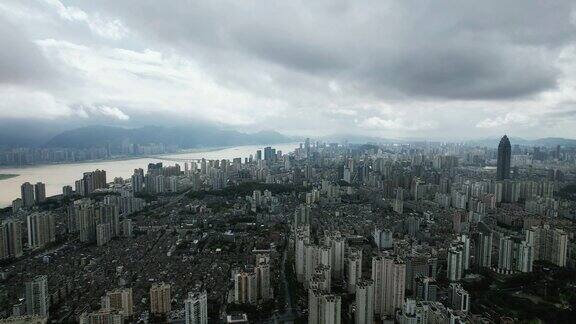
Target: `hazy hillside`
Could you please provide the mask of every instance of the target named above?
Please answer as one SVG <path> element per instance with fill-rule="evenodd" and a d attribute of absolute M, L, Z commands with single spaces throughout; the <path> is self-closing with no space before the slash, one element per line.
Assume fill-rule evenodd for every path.
<path fill-rule="evenodd" d="M 510 137 L 510 141 L 512 145 L 531 146 L 555 146 L 560 145 L 564 147 L 576 147 L 576 140 L 572 139 L 560 138 L 545 138 L 530 140 L 514 137 Z M 491 138 L 489 139 L 485 139 L 469 141 L 466 142 L 467 144 L 474 145 L 493 147 L 497 147 L 501 138 Z"/>
<path fill-rule="evenodd" d="M 83 148 L 119 144 L 126 140 L 135 144 L 160 143 L 168 145 L 177 145 L 181 148 L 207 147 L 241 145 L 276 143 L 288 142 L 292 139 L 279 133 L 269 131 L 250 134 L 204 126 L 184 127 L 166 127 L 148 126 L 130 129 L 106 126 L 89 126 L 62 132 L 51 139 L 43 146 L 50 147 L 75 148 Z"/>

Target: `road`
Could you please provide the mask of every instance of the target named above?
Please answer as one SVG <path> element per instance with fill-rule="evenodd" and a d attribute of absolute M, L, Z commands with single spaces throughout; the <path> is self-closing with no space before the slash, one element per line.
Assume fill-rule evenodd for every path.
<path fill-rule="evenodd" d="M 286 275 L 287 257 L 287 247 L 283 253 L 282 265 L 281 272 L 284 282 L 284 291 L 286 303 L 287 304 L 284 313 L 280 314 L 276 314 L 269 322 L 279 324 L 283 323 L 286 324 L 290 324 L 294 323 L 294 321 L 298 316 L 298 314 L 293 307 L 290 293 L 289 289 L 288 280 Z"/>

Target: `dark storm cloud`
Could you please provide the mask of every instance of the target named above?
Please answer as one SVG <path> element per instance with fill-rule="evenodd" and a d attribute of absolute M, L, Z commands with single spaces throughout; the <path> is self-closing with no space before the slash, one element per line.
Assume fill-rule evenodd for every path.
<path fill-rule="evenodd" d="M 554 59 L 560 46 L 573 41 L 576 34 L 573 18 L 573 1 L 374 1 L 363 2 L 343 1 L 246 2 L 220 1 L 177 1 L 158 6 L 156 1 L 109 1 L 86 4 L 120 16 L 129 27 L 144 36 L 151 35 L 173 46 L 184 48 L 195 58 L 222 59 L 227 64 L 262 64 L 264 68 L 270 64 L 310 74 L 314 78 L 338 77 L 344 85 L 348 84 L 380 97 L 385 97 L 395 92 L 409 96 L 436 97 L 447 99 L 510 99 L 532 95 L 555 87 L 559 72 L 554 66 Z"/>
<path fill-rule="evenodd" d="M 22 30 L 0 17 L 0 83 L 17 85 L 24 84 L 37 84 L 43 82 L 52 78 L 55 71 L 52 69 L 36 44 L 29 39 Z"/>
<path fill-rule="evenodd" d="M 464 99 L 502 99 L 515 98 L 533 94 L 555 87 L 559 71 L 544 61 L 534 57 L 530 51 L 518 51 L 514 53 L 509 53 L 505 50 L 498 50 L 482 48 L 477 46 L 467 46 L 448 50 L 444 48 L 431 48 L 421 47 L 405 53 L 391 63 L 378 68 L 371 67 L 371 71 L 367 71 L 367 75 L 371 75 L 377 84 L 394 87 L 408 94 L 443 98 Z"/>

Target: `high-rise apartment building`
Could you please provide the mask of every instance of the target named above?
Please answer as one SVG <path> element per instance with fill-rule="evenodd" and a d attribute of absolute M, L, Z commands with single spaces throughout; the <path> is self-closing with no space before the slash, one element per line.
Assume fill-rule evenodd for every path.
<path fill-rule="evenodd" d="M 449 281 L 457 281 L 461 279 L 463 274 L 463 255 L 464 253 L 462 247 L 457 245 L 453 245 L 448 249 L 447 260 L 447 277 Z"/>
<path fill-rule="evenodd" d="M 402 260 L 395 256 L 390 255 L 382 256 L 373 257 L 372 262 L 372 279 L 374 282 L 374 302 L 375 300 L 374 309 L 375 314 L 382 316 L 393 316 L 397 308 L 401 308 L 404 302 L 405 292 L 405 287 L 406 265 Z"/>
<path fill-rule="evenodd" d="M 171 288 L 170 284 L 164 283 L 156 283 L 151 286 L 150 291 L 150 308 L 152 314 L 156 314 L 165 315 L 171 311 Z"/>
<path fill-rule="evenodd" d="M 185 301 L 185 324 L 208 324 L 207 299 L 207 295 L 206 291 L 192 291 L 194 292 L 189 292 L 188 297 Z"/>
<path fill-rule="evenodd" d="M 508 236 L 501 236 L 499 240 L 498 253 L 498 268 L 502 271 L 507 271 L 509 272 L 513 270 L 513 253 L 514 243 L 512 239 Z"/>
<path fill-rule="evenodd" d="M 21 196 L 22 202 L 24 207 L 28 208 L 33 206 L 35 202 L 34 191 L 34 186 L 28 182 L 26 182 L 21 185 Z"/>
<path fill-rule="evenodd" d="M 341 297 L 337 295 L 327 294 L 321 290 L 313 289 L 309 289 L 309 307 L 308 324 L 341 324 Z"/>
<path fill-rule="evenodd" d="M 354 293 L 356 290 L 356 284 L 360 281 L 362 274 L 362 249 L 350 249 L 347 260 L 347 278 L 346 276 L 347 291 L 350 293 Z"/>
<path fill-rule="evenodd" d="M 23 256 L 22 241 L 22 233 L 21 224 L 18 220 L 11 219 L 3 221 L 0 225 L 0 259 L 13 258 L 17 258 Z"/>
<path fill-rule="evenodd" d="M 28 245 L 31 249 L 41 248 L 50 243 L 55 242 L 55 223 L 54 216 L 49 213 L 45 213 L 34 213 L 27 216 Z"/>
<path fill-rule="evenodd" d="M 235 275 L 235 302 L 239 304 L 257 304 L 257 291 L 258 285 L 256 275 L 254 272 L 248 271 L 242 271 Z"/>
<path fill-rule="evenodd" d="M 357 283 L 356 287 L 355 304 L 356 302 L 355 321 L 356 324 L 372 324 L 374 321 L 374 280 L 362 280 Z"/>
<path fill-rule="evenodd" d="M 487 225 L 483 223 L 479 223 L 479 229 L 478 233 L 475 233 L 475 253 L 476 263 L 479 268 L 487 268 L 491 267 L 492 257 L 492 244 L 493 236 L 492 231 Z"/>
<path fill-rule="evenodd" d="M 560 229 L 554 228 L 547 225 L 537 227 L 533 227 L 526 231 L 526 240 L 534 249 L 534 260 L 544 260 L 552 263 L 558 266 L 562 267 L 566 266 L 568 250 L 568 234 Z"/>
<path fill-rule="evenodd" d="M 532 245 L 526 241 L 522 241 L 516 244 L 516 270 L 520 272 L 532 272 L 533 268 L 534 250 Z"/>
<path fill-rule="evenodd" d="M 49 317 L 49 299 L 50 297 L 48 289 L 48 279 L 46 275 L 42 275 L 36 277 L 30 281 L 26 282 L 25 287 L 26 307 L 26 311 L 28 315 L 36 315 L 44 317 Z"/>
<path fill-rule="evenodd" d="M 38 204 L 42 203 L 46 201 L 46 191 L 45 184 L 41 182 L 37 182 L 34 186 L 35 198 L 35 202 Z"/>
<path fill-rule="evenodd" d="M 468 312 L 470 305 L 470 300 L 469 293 L 465 290 L 463 288 L 460 284 L 455 283 L 451 283 L 449 288 L 448 295 L 449 302 L 452 309 L 458 311 L 464 312 Z"/>
<path fill-rule="evenodd" d="M 373 238 L 376 245 L 379 249 L 389 249 L 393 247 L 393 233 L 391 230 L 387 229 L 375 228 L 373 235 Z"/>
<path fill-rule="evenodd" d="M 116 310 L 122 313 L 124 316 L 129 317 L 133 315 L 133 299 L 132 288 L 123 288 L 111 291 L 107 291 L 105 296 L 103 296 L 101 301 L 101 305 L 103 309 L 112 310 Z"/>

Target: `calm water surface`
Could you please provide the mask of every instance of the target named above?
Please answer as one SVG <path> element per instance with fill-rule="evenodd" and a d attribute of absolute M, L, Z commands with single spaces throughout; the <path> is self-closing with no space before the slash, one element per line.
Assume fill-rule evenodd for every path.
<path fill-rule="evenodd" d="M 20 197 L 20 187 L 22 183 L 29 182 L 33 184 L 37 182 L 44 182 L 46 185 L 46 192 L 47 196 L 61 194 L 63 186 L 68 185 L 74 186 L 74 181 L 80 179 L 84 172 L 100 169 L 107 171 L 107 179 L 110 183 L 115 177 L 129 178 L 132 174 L 134 169 L 139 168 L 146 169 L 148 163 L 162 162 L 166 165 L 173 165 L 179 163 L 183 167 L 183 162 L 176 162 L 162 160 L 162 158 L 140 158 L 127 160 L 91 162 L 68 164 L 34 166 L 23 168 L 0 168 L 0 173 L 5 174 L 19 174 L 19 176 L 3 180 L 0 180 L 0 207 L 5 207 L 11 205 L 12 200 Z M 174 154 L 164 156 L 168 158 L 197 159 L 204 158 L 209 160 L 214 159 L 228 159 L 249 157 L 250 154 L 255 155 L 256 150 L 261 149 L 266 146 L 270 146 L 285 153 L 293 151 L 300 144 L 294 143 L 289 144 L 241 146 L 216 150 Z"/>

